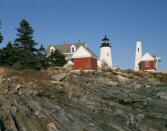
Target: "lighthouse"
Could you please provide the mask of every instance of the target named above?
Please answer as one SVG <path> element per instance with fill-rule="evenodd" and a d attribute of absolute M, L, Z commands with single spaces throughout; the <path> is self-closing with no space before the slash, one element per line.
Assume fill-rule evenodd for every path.
<path fill-rule="evenodd" d="M 141 60 L 142 56 L 142 42 L 141 41 L 137 41 L 136 46 L 136 52 L 135 65 L 135 70 L 139 70 L 139 64 Z"/>
<path fill-rule="evenodd" d="M 112 57 L 111 46 L 108 38 L 105 36 L 106 37 L 102 39 L 102 43 L 100 47 L 100 59 L 101 67 L 103 65 L 107 65 L 107 67 L 113 67 L 112 62 Z"/>

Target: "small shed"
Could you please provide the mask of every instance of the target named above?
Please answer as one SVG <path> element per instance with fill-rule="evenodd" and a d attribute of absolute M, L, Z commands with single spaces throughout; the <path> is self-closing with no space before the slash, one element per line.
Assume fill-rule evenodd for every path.
<path fill-rule="evenodd" d="M 147 52 L 141 59 L 141 60 L 139 64 L 139 69 L 141 70 L 154 71 L 155 71 L 157 66 L 156 67 L 157 63 L 155 62 L 157 62 L 155 57 L 154 57 Z"/>
<path fill-rule="evenodd" d="M 77 51 L 73 54 L 72 58 L 74 59 L 74 70 L 97 70 L 97 58 L 98 58 L 97 56 L 91 49 L 83 47 L 84 46 L 80 46 Z"/>

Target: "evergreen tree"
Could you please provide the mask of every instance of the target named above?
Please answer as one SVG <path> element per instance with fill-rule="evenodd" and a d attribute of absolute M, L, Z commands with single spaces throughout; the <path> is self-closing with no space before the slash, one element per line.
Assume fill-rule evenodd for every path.
<path fill-rule="evenodd" d="M 66 56 L 59 51 L 60 50 L 55 50 L 55 51 L 51 53 L 52 54 L 48 56 L 47 59 L 50 65 L 51 66 L 55 66 L 60 67 L 65 65 L 66 64 L 67 64 Z"/>
<path fill-rule="evenodd" d="M 0 31 L 0 43 L 2 43 L 3 39 L 3 37 Z M 1 30 L 1 26 L 2 24 L 0 19 L 0 21 L 0 28 Z"/>
<path fill-rule="evenodd" d="M 49 66 L 47 61 L 46 58 L 47 56 L 46 51 L 43 45 L 41 45 L 38 51 L 38 55 L 40 60 L 40 67 L 44 69 L 45 69 Z"/>
<path fill-rule="evenodd" d="M 36 43 L 33 39 L 33 35 L 34 31 L 28 22 L 24 19 L 20 22 L 20 27 L 15 29 L 19 32 L 18 33 L 17 35 L 19 37 L 15 39 L 15 41 L 14 45 L 16 58 L 18 59 L 17 62 L 18 63 L 22 66 L 23 69 L 26 68 L 40 69 L 40 60 L 37 53 L 38 50 L 34 47 L 39 43 Z"/>
<path fill-rule="evenodd" d="M 14 50 L 12 42 L 8 42 L 8 43 L 6 47 L 5 49 L 4 47 L 5 61 L 4 62 L 6 66 L 10 66 L 10 67 L 14 65 L 17 60 L 17 58 L 15 58 L 15 50 Z"/>
<path fill-rule="evenodd" d="M 39 59 L 40 57 L 42 61 L 43 60 L 46 58 L 46 51 L 43 45 L 41 45 L 38 51 L 38 52 Z"/>
<path fill-rule="evenodd" d="M 24 19 L 23 19 L 20 24 L 20 27 L 15 29 L 19 32 L 18 33 L 17 36 L 20 38 L 16 38 L 15 41 L 14 45 L 17 47 L 18 47 L 25 50 L 29 50 L 29 51 L 34 53 L 34 52 L 38 50 L 34 47 L 39 43 L 36 43 L 33 39 L 33 35 L 34 31 L 33 29 L 28 22 Z"/>
<path fill-rule="evenodd" d="M 8 42 L 7 46 L 5 48 L 1 49 L 0 53 L 1 51 L 0 56 L 0 60 L 1 66 L 13 66 L 14 62 L 15 64 L 16 59 L 14 59 L 15 54 L 14 56 L 15 53 L 13 47 L 12 42 Z"/>
<path fill-rule="evenodd" d="M 0 48 L 0 66 L 3 66 L 4 62 L 3 64 L 4 53 L 3 49 Z"/>

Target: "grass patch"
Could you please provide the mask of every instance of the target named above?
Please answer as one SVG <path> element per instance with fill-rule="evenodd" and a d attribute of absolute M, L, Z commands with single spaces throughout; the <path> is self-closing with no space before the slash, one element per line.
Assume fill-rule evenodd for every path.
<path fill-rule="evenodd" d="M 37 70 L 29 69 L 21 70 L 5 68 L 0 68 L 0 75 L 4 77 L 5 78 L 13 78 L 11 79 L 17 82 L 15 83 L 20 83 L 31 82 L 29 81 L 35 82 L 39 84 L 47 85 L 50 84 L 51 77 L 54 73 L 55 75 L 55 69 L 39 70 L 41 71 Z"/>
<path fill-rule="evenodd" d="M 4 76 L 2 75 L 6 74 L 7 68 L 0 68 L 0 76 Z"/>
<path fill-rule="evenodd" d="M 143 77 L 152 78 L 160 82 L 167 83 L 167 73 L 158 73 L 154 72 L 142 71 L 136 71 L 128 69 L 129 70 L 126 70 L 122 71 L 129 74 L 133 74 L 134 76 Z"/>
<path fill-rule="evenodd" d="M 153 77 L 157 80 L 164 83 L 167 83 L 167 74 L 165 73 L 150 73 L 152 74 L 152 78 Z"/>

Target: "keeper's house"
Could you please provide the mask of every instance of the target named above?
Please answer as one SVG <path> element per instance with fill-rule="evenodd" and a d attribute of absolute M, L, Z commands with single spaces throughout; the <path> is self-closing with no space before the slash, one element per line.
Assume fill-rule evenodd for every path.
<path fill-rule="evenodd" d="M 77 43 L 73 43 L 67 44 L 65 41 L 64 44 L 48 45 L 50 46 L 48 46 L 46 51 L 47 55 L 48 55 L 52 54 L 50 53 L 56 50 L 58 50 L 65 55 L 67 60 L 68 60 L 68 64 L 69 64 L 73 65 L 74 63 L 74 59 L 73 61 L 72 55 L 77 51 L 80 46 L 82 46 L 86 48 L 87 47 L 87 43 L 79 43 L 81 42 Z"/>

